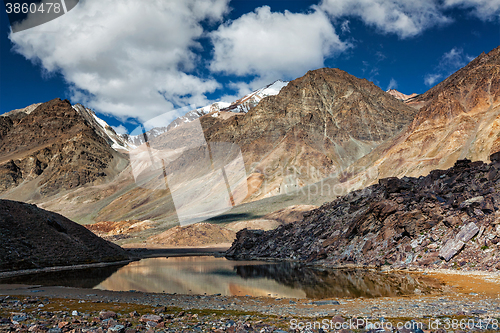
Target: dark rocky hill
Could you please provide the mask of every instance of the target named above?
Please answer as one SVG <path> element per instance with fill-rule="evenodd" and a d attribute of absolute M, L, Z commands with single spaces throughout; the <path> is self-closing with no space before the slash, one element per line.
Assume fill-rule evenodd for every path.
<path fill-rule="evenodd" d="M 100 238 L 84 227 L 58 214 L 38 208 L 34 205 L 8 200 L 0 200 L 0 260 L 0 271 L 43 268 L 47 267 L 120 261 L 129 259 L 128 253 L 118 246 Z"/>
<path fill-rule="evenodd" d="M 389 178 L 380 180 L 378 184 L 348 194 L 313 211 L 300 222 L 282 226 L 268 232 L 244 230 L 237 233 L 237 238 L 226 254 L 231 258 L 253 258 L 288 259 L 320 263 L 333 266 L 353 265 L 390 266 L 397 268 L 412 266 L 435 268 L 448 268 L 500 270 L 500 152 L 492 155 L 490 164 L 460 160 L 449 170 L 434 170 L 427 177 L 413 178 Z"/>

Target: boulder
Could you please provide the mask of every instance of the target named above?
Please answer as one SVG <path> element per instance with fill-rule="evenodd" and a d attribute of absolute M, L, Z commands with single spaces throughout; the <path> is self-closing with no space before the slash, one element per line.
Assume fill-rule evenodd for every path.
<path fill-rule="evenodd" d="M 478 196 L 464 201 L 461 204 L 460 202 L 459 208 L 462 209 L 472 206 L 473 208 L 474 206 L 476 207 L 480 205 L 480 204 L 484 202 L 484 197 L 482 196 Z"/>
<path fill-rule="evenodd" d="M 439 253 L 439 257 L 447 261 L 448 261 L 453 257 L 463 248 L 465 244 L 463 241 L 454 239 L 450 239 L 441 249 Z"/>
<path fill-rule="evenodd" d="M 472 222 L 461 228 L 459 233 L 455 236 L 455 240 L 464 242 L 465 243 L 467 242 L 476 235 L 479 231 L 480 230 L 474 222 Z"/>
<path fill-rule="evenodd" d="M 500 163 L 500 151 L 495 153 L 491 155 L 490 156 L 490 161 L 498 163 Z"/>

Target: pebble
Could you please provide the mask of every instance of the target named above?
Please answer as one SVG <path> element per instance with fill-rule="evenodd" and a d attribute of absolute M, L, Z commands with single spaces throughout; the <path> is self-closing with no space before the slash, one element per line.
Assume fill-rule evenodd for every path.
<path fill-rule="evenodd" d="M 117 311 L 103 310 L 87 311 L 83 314 L 76 310 L 56 311 L 48 309 L 47 305 L 57 306 L 57 299 L 27 300 L 14 296 L 0 303 L 0 311 L 11 315 L 8 319 L 0 317 L 0 332 L 19 331 L 59 333 L 65 332 L 100 333 L 174 332 L 292 332 L 289 325 L 292 318 L 308 318 L 312 320 L 327 318 L 334 322 L 343 323 L 350 318 L 370 318 L 374 321 L 385 322 L 395 317 L 414 318 L 418 321 L 425 317 L 434 318 L 455 318 L 460 315 L 470 318 L 500 318 L 500 299 L 457 294 L 442 296 L 425 296 L 402 298 L 356 299 L 322 300 L 306 300 L 302 299 L 277 301 L 264 298 L 226 297 L 207 296 L 203 299 L 188 295 L 178 295 L 172 308 L 161 308 L 156 305 L 173 303 L 169 295 L 141 294 L 134 303 L 147 305 L 152 308 L 144 314 L 143 306 L 136 311 L 127 310 Z M 220 304 L 236 304 L 230 308 L 241 313 L 235 314 L 209 311 L 209 309 L 216 309 Z M 101 296 L 98 301 L 104 305 L 116 301 L 125 302 L 125 300 L 115 297 Z M 41 303 L 45 304 L 48 311 L 40 311 L 37 306 Z M 69 309 L 79 307 L 65 303 Z M 371 332 L 383 333 L 379 329 Z M 318 306 L 326 306 L 319 311 Z M 75 299 L 74 304 L 82 300 Z M 91 299 L 86 302 L 98 302 Z M 410 333 L 422 333 L 415 330 Z M 368 332 L 367 328 L 360 332 Z M 193 309 L 205 310 L 199 312 Z"/>

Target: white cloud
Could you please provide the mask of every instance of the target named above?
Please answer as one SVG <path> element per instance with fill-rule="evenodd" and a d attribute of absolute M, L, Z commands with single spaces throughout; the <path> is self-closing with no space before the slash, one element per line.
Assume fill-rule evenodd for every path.
<path fill-rule="evenodd" d="M 210 69 L 217 72 L 242 76 L 247 75 L 255 75 L 267 82 L 278 78 L 287 79 L 295 78 L 302 75 L 308 70 L 323 67 L 325 58 L 347 49 L 351 45 L 340 40 L 327 16 L 322 12 L 313 8 L 309 14 L 285 12 L 284 13 L 272 12 L 267 5 L 250 12 L 227 24 L 222 25 L 210 35 L 214 44 L 214 58 L 210 65 Z"/>
<path fill-rule="evenodd" d="M 424 76 L 424 83 L 429 86 L 434 85 L 439 79 L 447 77 L 468 64 L 468 63 L 475 58 L 463 52 L 465 51 L 461 48 L 455 47 L 450 50 L 442 55 L 438 66 L 436 66 L 434 73 L 430 73 Z"/>
<path fill-rule="evenodd" d="M 402 38 L 406 38 L 415 36 L 427 29 L 434 26 L 451 22 L 451 19 L 445 16 L 441 11 L 438 1 L 432 0 L 404 0 L 400 1 L 388 0 L 353 0 L 349 1 L 341 0 L 323 0 L 319 7 L 335 18 L 349 16 L 360 17 L 366 24 L 374 26 L 383 33 L 393 33 Z"/>
<path fill-rule="evenodd" d="M 350 21 L 348 20 L 344 20 L 346 21 L 343 21 L 340 28 L 342 33 L 350 33 L 350 29 L 349 25 Z"/>
<path fill-rule="evenodd" d="M 72 88 L 72 101 L 84 103 L 87 107 L 122 118 L 139 116 L 140 120 L 146 120 L 180 105 L 194 104 L 201 105 L 207 102 L 205 94 L 213 91 L 220 85 L 213 79 L 204 79 L 188 73 L 196 68 L 199 58 L 192 50 L 201 47 L 196 41 L 204 32 L 200 22 L 206 20 L 219 21 L 227 10 L 228 0 L 179 0 L 163 1 L 157 0 L 145 1 L 125 0 L 83 1 L 67 14 L 41 26 L 9 35 L 16 51 L 36 63 L 40 63 L 43 69 L 49 72 L 61 72 Z M 48 30 L 57 33 L 41 33 Z"/>
<path fill-rule="evenodd" d="M 464 54 L 463 49 L 455 47 L 448 52 L 444 53 L 440 61 L 440 66 L 442 70 L 447 70 L 453 72 L 464 66 L 469 62 L 466 59 L 470 58 Z"/>
<path fill-rule="evenodd" d="M 122 125 L 118 125 L 120 126 L 111 126 L 117 134 L 128 134 L 128 131 L 126 127 Z"/>
<path fill-rule="evenodd" d="M 491 21 L 492 20 L 500 20 L 500 0 L 445 0 L 444 3 L 445 7 L 449 7 L 450 8 L 455 7 L 459 7 L 463 8 L 472 9 L 475 16 L 483 20 Z"/>
<path fill-rule="evenodd" d="M 424 83 L 429 86 L 433 86 L 436 82 L 442 78 L 442 75 L 440 74 L 427 74 L 424 78 Z"/>
<path fill-rule="evenodd" d="M 393 78 L 391 78 L 389 84 L 386 89 L 387 90 L 393 89 L 397 89 L 398 85 L 396 80 Z"/>
<path fill-rule="evenodd" d="M 453 20 L 446 12 L 455 8 L 472 10 L 472 14 L 484 21 L 500 20 L 500 0 L 402 0 L 398 1 L 394 0 L 322 0 L 319 7 L 331 16 L 336 19 L 343 17 L 358 17 L 366 24 L 376 27 L 380 31 L 384 33 L 393 33 L 397 35 L 401 38 L 406 38 L 413 37 L 422 33 L 422 32 L 435 26 L 451 23 Z"/>
<path fill-rule="evenodd" d="M 308 13 L 272 12 L 267 5 L 224 24 L 208 35 L 200 23 L 207 21 L 220 22 L 228 11 L 229 0 L 150 0 L 146 1 L 128 0 L 81 0 L 79 4 L 67 14 L 41 26 L 9 35 L 15 51 L 41 66 L 48 73 L 61 73 L 70 86 L 73 102 L 79 102 L 95 110 L 122 118 L 137 117 L 143 121 L 168 111 L 187 105 L 203 106 L 210 103 L 206 96 L 222 86 L 213 78 L 198 74 L 207 61 L 200 56 L 201 45 L 197 40 L 208 36 L 213 42 L 213 58 L 208 64 L 213 73 L 256 77 L 249 83 L 246 77 L 233 84 L 238 94 L 227 98 L 239 97 L 276 79 L 293 79 L 302 75 L 308 70 L 323 67 L 325 60 L 353 46 L 348 41 L 341 41 L 332 24 L 331 18 L 343 34 L 349 34 L 349 20 L 360 18 L 364 23 L 376 27 L 381 33 L 393 33 L 403 38 L 415 36 L 434 26 L 448 23 L 453 20 L 444 13 L 450 9 L 464 8 L 483 20 L 492 20 L 500 16 L 500 0 L 324 0 L 317 6 L 311 6 Z M 459 49 L 443 56 L 439 68 L 425 77 L 425 83 L 431 85 L 471 59 Z M 365 69 L 372 81 L 378 74 L 377 67 Z M 179 115 L 177 110 L 169 113 L 168 117 L 173 119 Z"/>

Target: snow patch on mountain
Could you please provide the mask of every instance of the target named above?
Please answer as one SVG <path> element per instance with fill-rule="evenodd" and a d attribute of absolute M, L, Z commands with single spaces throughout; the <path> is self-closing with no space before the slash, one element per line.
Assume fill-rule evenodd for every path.
<path fill-rule="evenodd" d="M 149 141 L 154 138 L 185 123 L 188 123 L 205 115 L 211 114 L 212 117 L 219 117 L 221 112 L 245 113 L 258 104 L 265 97 L 276 95 L 289 83 L 285 81 L 278 80 L 270 84 L 249 94 L 234 102 L 216 102 L 206 106 L 189 111 L 184 115 L 177 118 L 165 127 L 155 127 L 142 134 L 137 135 L 117 134 L 112 127 L 99 117 L 91 110 L 80 104 L 73 105 L 73 108 L 79 112 L 87 121 L 92 124 L 98 134 L 102 136 L 111 146 L 115 150 L 119 149 L 126 150 L 134 149 L 138 146 L 142 145 L 146 140 Z"/>
<path fill-rule="evenodd" d="M 167 127 L 155 127 L 142 134 L 137 135 L 133 135 L 123 134 L 122 136 L 129 144 L 130 145 L 139 146 L 146 142 L 145 137 L 147 138 L 147 142 L 154 138 L 166 132 L 167 131 Z"/>
<path fill-rule="evenodd" d="M 177 127 L 184 123 L 188 123 L 210 113 L 212 117 L 219 117 L 221 111 L 222 112 L 245 113 L 258 104 L 265 97 L 276 95 L 280 92 L 282 88 L 286 86 L 289 82 L 278 80 L 270 84 L 251 93 L 246 95 L 240 99 L 231 103 L 225 102 L 218 102 L 199 108 L 190 111 L 183 116 L 176 118 L 172 123 L 167 126 L 167 131 Z"/>
<path fill-rule="evenodd" d="M 136 146 L 130 143 L 121 135 L 116 133 L 112 127 L 107 124 L 107 122 L 98 117 L 95 112 L 91 110 L 80 104 L 77 104 L 72 106 L 83 118 L 87 120 L 94 129 L 98 135 L 104 138 L 113 149 L 117 150 L 119 149 L 128 151 L 128 150 L 136 148 Z"/>
<path fill-rule="evenodd" d="M 410 95 L 407 95 L 400 92 L 394 89 L 390 89 L 386 91 L 388 93 L 394 97 L 400 100 L 405 101 L 409 99 L 417 96 L 419 94 L 414 93 Z"/>
<path fill-rule="evenodd" d="M 232 112 L 245 113 L 258 104 L 265 97 L 277 95 L 289 82 L 280 80 L 278 80 L 260 89 L 256 90 L 251 93 L 246 95 L 240 99 L 230 104 L 231 105 L 221 111 L 228 111 Z"/>

